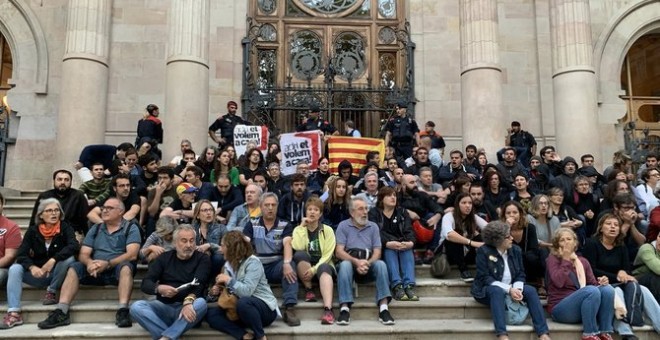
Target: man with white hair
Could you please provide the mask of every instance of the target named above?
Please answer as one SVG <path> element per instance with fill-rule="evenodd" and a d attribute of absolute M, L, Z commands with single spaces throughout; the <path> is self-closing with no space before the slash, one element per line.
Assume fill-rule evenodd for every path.
<path fill-rule="evenodd" d="M 259 198 L 264 193 L 261 187 L 255 184 L 249 184 L 245 189 L 245 202 L 234 209 L 231 214 L 229 221 L 227 224 L 227 231 L 237 230 L 242 231 L 248 222 L 256 223 L 261 215 L 261 211 L 259 203 Z"/>
<path fill-rule="evenodd" d="M 379 308 L 379 321 L 386 326 L 396 324 L 388 309 L 388 304 L 391 299 L 387 266 L 381 259 L 382 245 L 380 235 L 380 230 L 377 224 L 368 220 L 368 202 L 363 197 L 356 197 L 351 200 L 349 207 L 351 218 L 341 222 L 336 230 L 336 243 L 335 256 L 341 261 L 338 267 L 338 286 L 340 309 L 340 314 L 336 322 L 339 325 L 350 325 L 350 308 L 354 301 L 352 287 L 355 275 L 360 278 L 360 282 L 369 281 L 376 281 L 376 301 Z"/>

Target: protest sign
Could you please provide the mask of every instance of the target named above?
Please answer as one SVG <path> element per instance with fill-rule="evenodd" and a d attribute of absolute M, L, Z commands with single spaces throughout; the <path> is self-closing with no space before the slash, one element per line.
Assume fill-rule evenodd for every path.
<path fill-rule="evenodd" d="M 267 126 L 258 126 L 236 125 L 234 129 L 234 145 L 237 156 L 243 155 L 247 150 L 247 145 L 252 141 L 260 151 L 261 150 L 263 155 L 266 155 L 268 148 L 269 132 Z"/>
<path fill-rule="evenodd" d="M 283 175 L 290 175 L 296 173 L 296 165 L 303 161 L 309 164 L 310 171 L 316 170 L 318 161 L 322 154 L 322 144 L 319 130 L 282 134 L 280 138 L 280 144 L 282 152 L 281 171 Z"/>

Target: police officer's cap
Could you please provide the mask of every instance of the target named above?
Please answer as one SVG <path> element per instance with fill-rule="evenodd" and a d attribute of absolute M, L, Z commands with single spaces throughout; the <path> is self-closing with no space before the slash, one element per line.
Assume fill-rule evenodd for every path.
<path fill-rule="evenodd" d="M 309 108 L 309 111 L 312 112 L 320 112 L 320 108 L 318 104 L 311 104 Z"/>
<path fill-rule="evenodd" d="M 397 102 L 397 106 L 400 108 L 407 108 L 408 104 L 407 100 L 403 99 L 399 99 Z"/>

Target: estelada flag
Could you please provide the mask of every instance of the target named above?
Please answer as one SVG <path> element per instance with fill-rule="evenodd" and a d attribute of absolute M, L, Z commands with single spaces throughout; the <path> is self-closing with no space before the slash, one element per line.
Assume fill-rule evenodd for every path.
<path fill-rule="evenodd" d="M 381 167 L 383 163 L 385 154 L 385 147 L 384 140 L 372 138 L 361 138 L 337 136 L 332 136 L 328 141 L 328 151 L 330 166 L 330 172 L 334 174 L 338 174 L 338 167 L 340 162 L 344 160 L 350 161 L 353 167 L 353 172 L 357 175 L 362 167 L 367 164 L 366 156 L 369 151 L 378 151 L 380 156 L 379 162 Z"/>

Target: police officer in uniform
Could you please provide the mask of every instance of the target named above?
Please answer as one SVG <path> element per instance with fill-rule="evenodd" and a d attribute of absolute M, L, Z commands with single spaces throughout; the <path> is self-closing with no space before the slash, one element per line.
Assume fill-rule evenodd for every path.
<path fill-rule="evenodd" d="M 245 120 L 240 115 L 236 115 L 238 104 L 233 101 L 229 101 L 227 104 L 228 113 L 216 119 L 209 127 L 209 132 L 208 130 L 209 137 L 217 143 L 219 148 L 222 148 L 228 145 L 233 145 L 233 136 L 235 125 L 252 125 L 251 123 Z M 220 130 L 221 137 L 219 139 L 216 135 L 216 130 Z"/>
<path fill-rule="evenodd" d="M 295 129 L 299 132 L 316 130 L 320 130 L 324 133 L 326 141 L 330 135 L 339 135 L 339 132 L 329 121 L 320 119 L 320 107 L 316 104 L 310 105 L 309 115 L 308 119 L 303 122 L 304 123 L 300 125 Z"/>
<path fill-rule="evenodd" d="M 386 145 L 390 145 L 395 148 L 396 155 L 406 159 L 412 156 L 413 143 L 419 143 L 419 129 L 415 120 L 407 116 L 407 101 L 403 100 L 399 100 L 396 105 L 396 115 L 388 121 L 385 127 L 386 132 L 385 139 Z"/>

